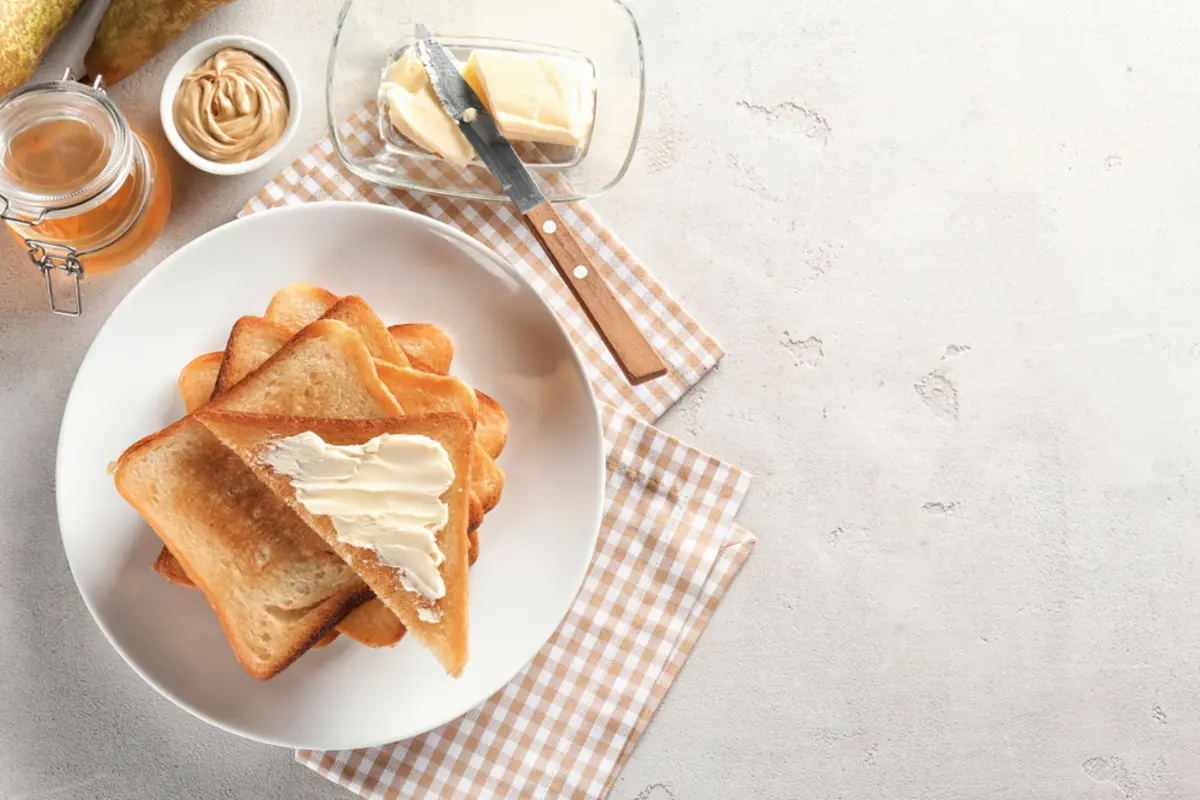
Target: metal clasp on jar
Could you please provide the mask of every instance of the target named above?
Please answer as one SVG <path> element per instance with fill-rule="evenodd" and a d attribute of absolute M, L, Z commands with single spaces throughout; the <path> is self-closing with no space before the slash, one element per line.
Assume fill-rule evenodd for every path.
<path fill-rule="evenodd" d="M 77 251 L 70 246 L 26 238 L 24 243 L 28 249 L 29 258 L 42 274 L 45 284 L 49 304 L 52 311 L 57 314 L 67 316 L 80 316 L 82 309 L 80 285 L 84 270 Z M 71 278 L 73 286 L 74 302 L 69 306 L 59 306 L 54 291 L 52 271 L 56 268 L 64 270 Z M 41 223 L 46 215 L 44 210 L 32 219 L 9 213 L 10 209 L 6 198 L 0 197 L 3 207 L 0 211 L 0 220 L 33 227 Z"/>
<path fill-rule="evenodd" d="M 25 243 L 29 250 L 30 260 L 42 273 L 51 310 L 57 314 L 67 316 L 79 316 L 82 311 L 80 284 L 84 274 L 84 269 L 76 250 L 66 245 L 43 242 L 26 238 Z M 61 269 L 70 276 L 73 286 L 73 304 L 66 306 L 59 306 L 55 296 L 52 272 L 56 269 Z"/>

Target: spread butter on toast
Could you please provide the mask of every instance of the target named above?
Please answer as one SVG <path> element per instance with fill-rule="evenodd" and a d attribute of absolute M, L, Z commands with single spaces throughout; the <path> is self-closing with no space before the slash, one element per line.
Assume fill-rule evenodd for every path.
<path fill-rule="evenodd" d="M 360 576 L 415 637 L 431 651 L 449 674 L 458 677 L 467 661 L 468 601 L 468 559 L 469 541 L 467 525 L 473 434 L 471 420 L 460 414 L 428 414 L 373 420 L 354 420 L 230 413 L 210 408 L 198 413 L 197 418 L 269 487 L 295 510 Z M 453 481 L 441 498 L 449 509 L 448 522 L 437 535 L 437 544 L 445 559 L 438 568 L 445 585 L 445 596 L 431 604 L 441 613 L 437 622 L 424 620 L 418 610 L 430 604 L 423 597 L 402 587 L 398 570 L 380 561 L 375 551 L 342 542 L 330 517 L 310 513 L 296 497 L 291 478 L 272 469 L 264 461 L 263 452 L 273 441 L 310 431 L 331 445 L 361 444 L 381 434 L 406 434 L 427 436 L 440 444 L 447 453 L 454 471 Z"/>

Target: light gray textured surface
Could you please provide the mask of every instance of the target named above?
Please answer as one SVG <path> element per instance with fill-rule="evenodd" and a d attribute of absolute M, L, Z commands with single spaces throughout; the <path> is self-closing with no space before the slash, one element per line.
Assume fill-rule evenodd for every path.
<path fill-rule="evenodd" d="M 731 353 L 721 368 L 667 417 L 667 428 L 759 474 L 741 519 L 761 541 L 617 784 L 617 800 L 717 798 L 1192 798 L 1200 796 L 1200 539 L 1197 535 L 1200 437 L 1200 268 L 1197 13 L 1192 3 L 829 0 L 662 3 L 638 0 L 652 85 L 644 142 L 627 181 L 595 205 Z M 53 453 L 59 418 L 72 376 L 97 326 L 132 284 L 172 249 L 229 218 L 269 174 L 236 179 L 205 177 L 176 163 L 177 206 L 165 239 L 138 266 L 87 284 L 89 314 L 76 322 L 47 314 L 36 275 L 12 245 L 0 257 L 0 459 L 0 798 L 337 797 L 342 792 L 291 761 L 288 753 L 243 742 L 193 719 L 147 688 L 107 645 L 78 599 L 59 543 L 53 506 Z M 237 31 L 265 37 L 294 60 L 310 103 L 296 153 L 321 133 L 320 82 L 336 0 L 241 0 L 200 25 L 113 94 L 135 119 L 153 122 L 160 79 L 175 56 L 205 36 Z"/>

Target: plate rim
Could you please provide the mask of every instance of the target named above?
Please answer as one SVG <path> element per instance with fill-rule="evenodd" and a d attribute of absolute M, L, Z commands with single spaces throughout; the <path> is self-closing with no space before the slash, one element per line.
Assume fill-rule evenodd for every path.
<path fill-rule="evenodd" d="M 582 358 L 560 318 L 549 303 L 511 263 L 490 247 L 453 226 L 428 216 L 402 208 L 365 202 L 326 200 L 277 207 L 234 218 L 202 234 L 163 258 L 141 277 L 114 308 L 97 331 L 75 371 L 62 413 L 55 452 L 55 510 L 60 539 L 77 592 L 95 623 L 111 646 L 142 680 L 181 709 L 215 727 L 248 740 L 289 749 L 330 751 L 372 748 L 422 735 L 461 717 L 507 686 L 541 652 L 571 610 L 593 561 L 603 518 L 607 471 L 605 437 L 598 399 Z M 79 376 L 95 356 L 96 348 L 115 317 L 160 275 L 176 268 L 171 265 L 211 238 L 224 235 L 226 230 L 257 224 L 256 219 L 312 213 L 321 208 L 356 209 L 348 213 L 392 215 L 439 232 L 490 261 L 531 292 L 550 317 L 566 343 L 574 370 L 583 384 L 593 432 L 599 445 L 599 480 L 595 492 L 598 499 L 589 529 L 588 557 L 575 576 L 571 599 L 538 648 L 510 675 L 469 704 L 431 725 L 376 741 L 321 743 L 300 742 L 262 734 L 220 720 L 184 701 L 144 671 L 115 638 L 84 591 L 69 552 L 61 520 L 66 502 L 63 474 L 65 431 L 84 404 L 78 398 Z"/>

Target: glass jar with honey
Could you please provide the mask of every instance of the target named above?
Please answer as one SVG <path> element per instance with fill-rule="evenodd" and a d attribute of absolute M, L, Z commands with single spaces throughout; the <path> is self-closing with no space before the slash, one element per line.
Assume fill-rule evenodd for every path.
<path fill-rule="evenodd" d="M 76 82 L 65 80 L 27 86 L 0 99 L 0 215 L 43 275 L 51 310 L 74 317 L 82 311 L 79 281 L 87 274 L 105 273 L 130 263 L 153 243 L 165 226 L 171 202 L 170 178 L 160 154 L 130 126 L 127 120 L 99 87 Z M 65 281 L 74 301 L 65 301 L 55 289 Z"/>

